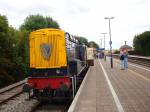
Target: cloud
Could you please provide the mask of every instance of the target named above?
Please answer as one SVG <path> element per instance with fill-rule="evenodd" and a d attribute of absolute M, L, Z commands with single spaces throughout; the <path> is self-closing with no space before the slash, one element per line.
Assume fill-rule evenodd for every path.
<path fill-rule="evenodd" d="M 88 13 L 89 12 L 89 8 L 85 7 L 85 5 L 82 5 L 80 4 L 69 0 L 65 5 L 65 10 L 70 14 L 75 14 Z"/>
<path fill-rule="evenodd" d="M 93 40 L 100 44 L 100 38 L 104 37 L 100 34 L 104 32 L 105 32 L 109 33 L 108 22 L 109 21 L 104 19 L 104 17 L 110 16 L 114 16 L 116 18 L 112 20 L 111 21 L 111 28 L 113 44 L 113 48 L 120 48 L 121 45 L 124 44 L 124 41 L 128 41 L 129 45 L 132 45 L 132 41 L 134 36 L 135 35 L 149 29 L 150 28 L 149 24 L 150 16 L 149 14 L 150 10 L 149 4 L 150 6 L 150 0 L 42 0 L 44 1 L 38 0 L 1 0 L 0 3 L 0 14 L 7 15 L 10 24 L 13 26 L 18 28 L 23 22 L 25 18 L 31 14 L 41 14 L 44 16 L 50 16 L 59 23 L 62 29 L 71 33 L 74 35 L 80 35 L 84 37 L 87 37 L 89 41 Z M 108 49 L 109 47 L 109 34 L 107 34 L 106 37 L 106 45 Z"/>

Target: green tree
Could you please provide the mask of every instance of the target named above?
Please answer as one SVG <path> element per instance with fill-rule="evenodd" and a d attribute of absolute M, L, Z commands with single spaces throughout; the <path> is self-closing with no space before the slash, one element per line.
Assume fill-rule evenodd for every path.
<path fill-rule="evenodd" d="M 0 16 L 0 33 L 7 33 L 8 29 L 8 21 L 6 17 L 7 16 L 1 15 Z"/>
<path fill-rule="evenodd" d="M 75 36 L 75 37 L 79 42 L 79 44 L 86 44 L 84 45 L 89 46 L 88 41 L 85 37 L 81 37 Z"/>
<path fill-rule="evenodd" d="M 28 71 L 29 57 L 29 52 L 28 43 L 28 39 L 27 37 L 29 36 L 28 31 L 24 30 L 19 31 L 17 32 L 18 42 L 18 46 L 17 44 L 18 48 L 17 50 L 18 54 L 18 55 L 16 59 L 16 65 L 17 71 L 15 72 L 22 73 L 19 78 L 22 79 L 28 75 Z"/>
<path fill-rule="evenodd" d="M 99 48 L 98 44 L 96 42 L 92 41 L 89 42 L 89 47 Z"/>
<path fill-rule="evenodd" d="M 0 88 L 2 87 L 10 84 L 20 80 L 24 78 L 27 73 L 27 62 L 28 57 L 27 42 L 26 37 L 28 36 L 22 31 L 18 31 L 14 28 L 13 27 L 8 25 L 8 22 L 6 16 L 4 16 L 0 15 L 0 55 Z"/>
<path fill-rule="evenodd" d="M 150 49 L 149 51 L 150 47 L 150 43 L 149 45 L 150 41 L 150 31 L 146 31 L 141 34 L 135 36 L 133 40 L 133 45 L 135 49 L 135 51 L 142 55 L 149 56 L 150 56 Z"/>
<path fill-rule="evenodd" d="M 6 56 L 5 52 L 7 47 L 7 43 L 8 39 L 6 38 L 8 35 L 8 21 L 6 17 L 7 16 L 0 15 L 0 55 L 1 53 L 0 57 L 4 57 L 4 54 Z"/>
<path fill-rule="evenodd" d="M 38 29 L 45 28 L 59 28 L 59 24 L 50 17 L 46 17 L 46 18 L 41 15 L 37 14 L 39 15 L 31 15 L 26 18 L 24 22 L 21 26 L 20 28 L 21 30 L 25 29 L 30 32 Z"/>
<path fill-rule="evenodd" d="M 27 17 L 24 22 L 21 26 L 21 29 L 26 29 L 27 31 L 31 31 L 39 29 L 44 28 L 47 26 L 47 22 L 43 16 L 39 15 L 31 15 Z"/>
<path fill-rule="evenodd" d="M 15 81 L 15 77 L 14 79 L 13 75 L 15 67 L 14 59 L 16 55 L 16 52 L 13 51 L 17 50 L 13 47 L 16 43 L 16 40 L 14 35 L 15 35 L 16 30 L 11 27 L 8 26 L 8 21 L 6 17 L 7 16 L 0 15 L 0 55 L 1 53 L 0 58 L 0 87 L 1 87 L 10 83 L 14 82 Z"/>
<path fill-rule="evenodd" d="M 59 24 L 50 17 L 47 17 L 45 18 L 47 22 L 47 27 L 50 28 L 58 28 L 59 30 Z"/>

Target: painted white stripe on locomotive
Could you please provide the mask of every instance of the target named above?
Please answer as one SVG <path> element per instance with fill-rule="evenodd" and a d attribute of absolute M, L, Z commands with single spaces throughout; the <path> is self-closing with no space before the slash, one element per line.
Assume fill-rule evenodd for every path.
<path fill-rule="evenodd" d="M 109 86 L 111 92 L 115 102 L 119 112 L 124 112 L 123 108 L 116 93 L 111 83 L 105 70 L 103 66 L 99 60 L 99 64 L 100 64 L 103 71 L 105 77 Z"/>
<path fill-rule="evenodd" d="M 68 112 L 73 112 L 75 108 L 80 95 L 83 88 L 87 79 L 90 69 L 91 71 L 91 67 L 90 66 L 88 71 L 88 72 L 87 72 L 85 77 L 76 95 L 71 105 L 68 110 Z"/>

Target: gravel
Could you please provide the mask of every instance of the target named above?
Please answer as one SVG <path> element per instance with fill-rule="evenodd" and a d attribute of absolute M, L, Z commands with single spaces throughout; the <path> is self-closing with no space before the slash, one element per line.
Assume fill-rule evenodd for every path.
<path fill-rule="evenodd" d="M 26 100 L 26 96 L 24 92 L 23 94 L 22 94 L 17 97 L 16 97 L 9 101 L 4 104 L 0 105 L 0 108 L 1 112 L 28 112 L 32 111 L 32 110 L 35 106 L 39 104 L 39 103 L 36 99 Z"/>

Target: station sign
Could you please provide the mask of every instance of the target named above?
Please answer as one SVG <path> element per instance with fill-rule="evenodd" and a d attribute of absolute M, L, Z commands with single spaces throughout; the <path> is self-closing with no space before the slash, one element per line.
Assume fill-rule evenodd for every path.
<path fill-rule="evenodd" d="M 105 48 L 97 48 L 97 51 L 101 51 L 105 50 Z"/>

